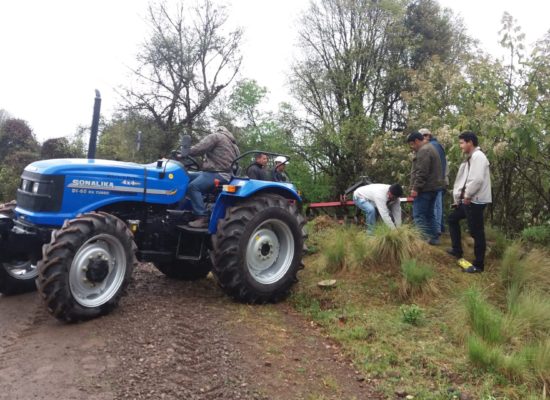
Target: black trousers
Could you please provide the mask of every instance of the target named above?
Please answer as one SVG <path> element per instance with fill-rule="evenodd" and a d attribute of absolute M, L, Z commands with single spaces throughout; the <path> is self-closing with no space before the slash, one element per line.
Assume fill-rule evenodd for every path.
<path fill-rule="evenodd" d="M 483 214 L 486 204 L 476 204 L 472 203 L 467 206 L 463 204 L 454 209 L 448 217 L 449 232 L 451 237 L 453 252 L 458 255 L 462 255 L 463 251 L 461 241 L 461 236 L 460 221 L 466 218 L 470 234 L 474 240 L 474 250 L 475 260 L 473 264 L 480 269 L 484 270 L 484 262 L 486 247 L 486 242 L 484 228 L 484 221 Z"/>

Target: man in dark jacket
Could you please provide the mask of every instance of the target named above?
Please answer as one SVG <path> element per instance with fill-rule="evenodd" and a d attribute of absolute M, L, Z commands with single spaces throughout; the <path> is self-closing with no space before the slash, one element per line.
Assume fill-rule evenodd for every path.
<path fill-rule="evenodd" d="M 423 135 L 425 143 L 426 141 L 433 145 L 436 150 L 437 150 L 440 157 L 443 176 L 444 178 L 444 187 L 442 190 L 438 191 L 435 204 L 434 212 L 438 234 L 440 236 L 445 230 L 445 225 L 443 207 L 443 201 L 445 192 L 447 187 L 449 183 L 448 177 L 447 160 L 444 148 L 433 135 L 430 130 L 426 128 L 423 128 L 418 131 Z"/>
<path fill-rule="evenodd" d="M 247 174 L 249 178 L 259 180 L 271 180 L 268 171 L 266 167 L 268 160 L 268 156 L 263 153 L 258 153 L 255 158 L 255 162 L 247 168 L 246 174 Z"/>
<path fill-rule="evenodd" d="M 413 132 L 408 136 L 407 141 L 412 150 L 416 153 L 413 159 L 411 174 L 411 189 L 410 196 L 414 198 L 413 207 L 413 217 L 414 221 L 418 226 L 430 244 L 439 244 L 439 240 L 434 213 L 435 203 L 438 191 L 443 188 L 443 177 L 440 157 L 437 151 L 432 144 L 425 142 L 423 136 L 418 132 Z"/>
<path fill-rule="evenodd" d="M 221 184 L 229 182 L 231 175 L 231 162 L 240 155 L 240 153 L 234 137 L 227 128 L 220 126 L 215 131 L 204 138 L 197 144 L 190 149 L 189 155 L 196 156 L 204 155 L 203 170 L 199 172 L 189 172 L 190 182 L 188 187 L 187 194 L 190 200 L 193 212 L 198 217 L 193 221 L 188 225 L 195 228 L 204 228 L 208 226 L 208 217 L 203 198 L 203 194 L 211 193 L 215 187 L 215 179 L 219 180 Z"/>

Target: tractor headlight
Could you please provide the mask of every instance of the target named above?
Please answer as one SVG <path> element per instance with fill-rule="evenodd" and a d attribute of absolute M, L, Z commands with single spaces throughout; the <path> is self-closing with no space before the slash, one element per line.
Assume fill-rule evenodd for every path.
<path fill-rule="evenodd" d="M 32 186 L 32 181 L 25 179 L 24 178 L 21 182 L 21 187 L 20 185 L 21 190 L 28 192 L 32 191 L 30 190 Z"/>
<path fill-rule="evenodd" d="M 32 186 L 32 193 L 37 194 L 38 192 L 39 187 L 40 183 L 38 182 L 34 182 L 34 184 Z"/>

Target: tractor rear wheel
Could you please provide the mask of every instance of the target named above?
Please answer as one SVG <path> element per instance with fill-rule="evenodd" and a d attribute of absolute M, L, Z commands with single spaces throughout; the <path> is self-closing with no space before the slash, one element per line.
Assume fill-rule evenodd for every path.
<path fill-rule="evenodd" d="M 131 233 L 124 222 L 112 215 L 101 212 L 94 212 L 79 216 L 72 220 L 66 221 L 62 228 L 53 232 L 51 242 L 43 247 L 43 258 L 38 264 L 39 275 L 37 281 L 38 289 L 47 306 L 49 312 L 58 319 L 69 322 L 89 319 L 106 314 L 116 307 L 128 284 L 137 261 L 135 257 L 136 246 Z"/>
<path fill-rule="evenodd" d="M 169 278 L 177 280 L 190 281 L 200 280 L 206 277 L 212 268 L 209 260 L 198 262 L 196 263 L 184 260 L 177 260 L 173 262 L 161 263 L 154 263 L 155 267 Z"/>
<path fill-rule="evenodd" d="M 304 266 L 301 262 L 305 235 L 305 220 L 298 210 L 295 203 L 281 196 L 272 194 L 261 194 L 226 209 L 226 217 L 218 222 L 217 233 L 212 237 L 213 250 L 212 254 L 213 270 L 222 288 L 231 296 L 240 301 L 251 303 L 277 302 L 286 297 L 292 286 L 297 280 L 297 272 Z"/>
<path fill-rule="evenodd" d="M 38 274 L 36 264 L 37 263 L 23 257 L 6 262 L 0 263 L 0 293 L 4 295 L 10 295 L 33 291 L 36 290 L 35 280 Z M 11 202 L 0 205 L 0 214 L 11 219 L 15 219 L 15 212 L 16 202 L 12 200 Z"/>

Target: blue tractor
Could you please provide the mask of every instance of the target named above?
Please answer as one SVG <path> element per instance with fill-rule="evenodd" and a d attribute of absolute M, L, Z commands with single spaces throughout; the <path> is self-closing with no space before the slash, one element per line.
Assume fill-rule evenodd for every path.
<path fill-rule="evenodd" d="M 197 167 L 197 162 L 187 155 L 189 140 L 178 150 L 178 155 L 149 164 L 141 164 L 93 159 L 57 159 L 34 162 L 26 167 L 22 175 L 16 201 L 0 206 L 0 293 L 6 295 L 31 290 L 36 286 L 50 313 L 62 321 L 80 321 L 108 313 L 115 307 L 130 281 L 133 270 L 138 262 L 151 262 L 168 277 L 183 280 L 203 279 L 211 271 L 224 291 L 236 300 L 249 303 L 277 302 L 286 296 L 297 279 L 297 272 L 302 266 L 305 231 L 305 220 L 301 214 L 301 199 L 293 184 L 253 180 L 241 175 L 239 163 L 251 156 L 248 152 L 234 160 L 232 181 L 206 196 L 211 218 L 207 229 L 195 229 L 187 225 L 191 217 L 190 205 L 185 196 L 189 181 L 188 170 Z"/>

